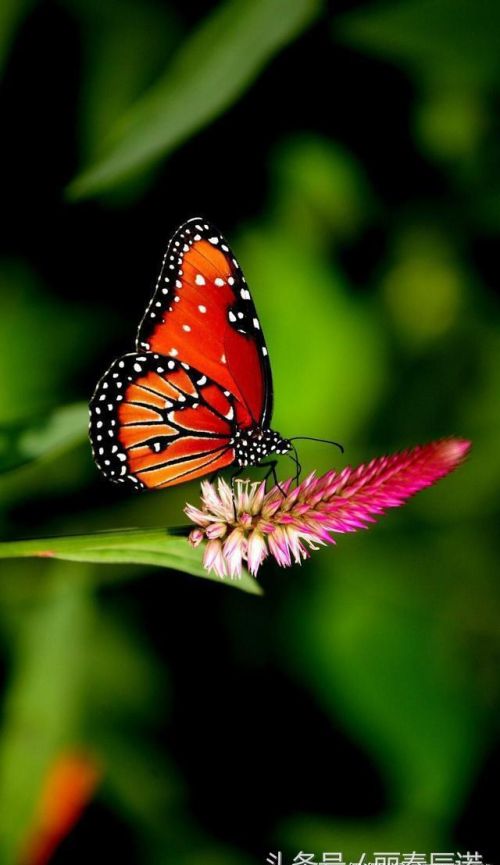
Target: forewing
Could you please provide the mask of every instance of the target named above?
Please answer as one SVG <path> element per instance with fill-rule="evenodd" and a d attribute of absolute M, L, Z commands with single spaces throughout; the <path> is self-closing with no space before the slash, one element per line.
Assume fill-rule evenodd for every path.
<path fill-rule="evenodd" d="M 157 353 L 169 358 L 176 358 L 203 372 L 207 377 L 235 396 L 236 423 L 242 428 L 258 424 L 265 426 L 269 424 L 272 411 L 272 377 L 267 349 L 255 307 L 239 264 L 222 235 L 210 224 L 198 219 L 191 219 L 179 228 L 169 244 L 154 294 L 138 331 L 137 350 Z"/>

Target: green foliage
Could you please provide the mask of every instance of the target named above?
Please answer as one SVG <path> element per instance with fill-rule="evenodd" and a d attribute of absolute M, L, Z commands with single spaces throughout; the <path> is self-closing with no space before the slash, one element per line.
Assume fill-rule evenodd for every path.
<path fill-rule="evenodd" d="M 69 188 L 70 197 L 77 198 L 98 194 L 114 188 L 141 170 L 150 167 L 223 112 L 239 97 L 276 53 L 310 24 L 320 8 L 319 0 L 227 0 L 184 43 L 167 71 L 146 94 L 121 117 L 110 134 L 105 154 L 73 180 Z"/>
<path fill-rule="evenodd" d="M 38 412 L 46 412 L 60 391 L 64 389 L 70 379 L 85 363 L 86 354 L 90 353 L 104 327 L 88 307 L 79 307 L 69 299 L 64 303 L 50 296 L 30 269 L 17 261 L 0 261 L 0 341 L 4 358 L 9 358 L 8 366 L 3 363 L 0 372 L 0 424 L 21 420 Z M 80 345 L 80 335 L 85 332 L 85 343 Z"/>
<path fill-rule="evenodd" d="M 183 176 L 183 202 L 236 228 L 228 235 L 249 280 L 272 357 L 276 408 L 273 424 L 283 435 L 314 435 L 342 441 L 347 454 L 301 441 L 300 455 L 306 470 L 336 468 L 452 432 L 473 439 L 472 458 L 455 474 L 368 534 L 339 538 L 336 548 L 315 553 L 302 569 L 276 572 L 266 563 L 266 597 L 249 574 L 224 590 L 174 572 L 212 580 L 186 538 L 166 527 L 180 524 L 186 500 L 196 502 L 199 483 L 136 497 L 98 481 L 87 438 L 86 404 L 116 321 L 98 307 L 75 301 L 71 280 L 59 274 L 63 254 L 54 202 L 47 202 L 48 249 L 41 250 L 19 192 L 22 231 L 14 215 L 8 255 L 0 261 L 0 644 L 5 685 L 0 733 L 0 863 L 18 865 L 45 774 L 66 747 L 93 753 L 104 769 L 98 799 L 120 826 L 127 826 L 140 865 L 256 865 L 241 847 L 222 843 L 193 814 L 199 800 L 175 738 L 183 703 L 196 689 L 193 671 L 206 655 L 213 680 L 231 690 L 235 671 L 255 704 L 256 682 L 274 671 L 296 685 L 307 710 L 317 707 L 333 752 L 343 735 L 357 752 L 359 793 L 372 770 L 386 796 L 372 817 L 295 797 L 295 752 L 290 760 L 290 807 L 278 822 L 271 813 L 272 794 L 248 812 L 249 834 L 261 808 L 277 849 L 343 850 L 348 862 L 365 850 L 455 850 L 454 831 L 484 761 L 487 760 L 500 703 L 500 592 L 498 582 L 500 316 L 484 248 L 495 243 L 500 223 L 500 173 L 497 158 L 500 7 L 493 0 L 391 0 L 354 9 L 321 23 L 321 0 L 228 0 L 206 5 L 207 18 L 191 26 L 184 6 L 154 0 L 62 0 L 50 5 L 50 26 L 59 15 L 81 51 L 78 81 L 62 81 L 46 103 L 66 120 L 83 166 L 58 212 L 75 225 L 120 232 L 137 214 L 150 225 L 164 219 L 166 227 L 183 216 L 158 171 L 170 154 L 224 116 L 224 134 L 233 135 L 231 110 L 265 70 L 271 78 L 274 59 L 310 28 L 308 88 L 293 94 L 296 114 L 277 136 L 270 117 L 248 115 L 246 139 L 234 137 L 235 165 L 220 180 L 235 187 L 212 203 Z M 250 742 L 239 740 L 237 754 L 226 745 L 241 717 L 227 717 L 215 700 L 196 706 L 196 737 L 207 752 L 217 751 L 218 769 L 234 765 L 233 783 L 246 784 L 238 761 Z M 0 11 L 0 64 L 12 58 L 32 3 L 4 1 Z M 49 150 L 61 155 L 52 128 L 37 129 L 30 148 L 42 179 Z M 255 761 L 279 748 L 267 723 L 268 705 L 258 706 Z M 338 74 L 337 47 L 366 76 L 355 100 L 349 76 Z M 305 759 L 316 731 L 300 729 L 292 712 L 286 733 Z M 344 783 L 347 763 L 341 761 L 334 778 L 314 767 L 314 789 Z M 96 234 L 80 237 L 102 289 Z M 384 73 L 375 106 L 362 99 L 370 75 Z M 200 603 L 213 631 L 204 643 L 193 623 Z M 169 640 L 185 603 L 184 639 L 172 648 Z M 240 198 L 240 180 L 255 166 L 256 188 Z M 10 94 L 27 53 L 8 66 Z M 149 273 L 139 242 L 125 253 Z M 119 297 L 132 290 L 140 310 L 142 289 L 125 280 Z M 8 172 L 25 178 L 26 150 Z M 219 171 L 203 151 L 196 152 L 205 172 Z M 155 176 L 161 191 L 161 205 L 147 191 Z M 161 630 L 143 608 L 158 606 Z"/>
<path fill-rule="evenodd" d="M 498 84 L 499 64 L 496 33 L 500 20 L 498 4 L 493 0 L 478 3 L 473 0 L 405 0 L 395 3 L 377 3 L 342 17 L 335 24 L 336 33 L 358 47 L 375 51 L 382 56 L 405 64 L 420 75 L 442 77 L 459 85 Z"/>
<path fill-rule="evenodd" d="M 0 5 L 0 73 L 2 73 L 17 29 L 34 4 L 34 0 L 4 0 Z"/>
<path fill-rule="evenodd" d="M 88 405 L 79 403 L 55 409 L 52 413 L 28 423 L 18 423 L 0 427 L 0 473 L 19 468 L 35 460 L 44 458 L 57 459 L 63 451 L 71 448 L 87 439 L 86 427 L 88 418 Z"/>
<path fill-rule="evenodd" d="M 0 558 L 13 558 L 27 556 L 46 557 L 78 562 L 139 564 L 152 565 L 179 570 L 201 577 L 220 582 L 219 578 L 207 572 L 200 561 L 200 553 L 189 546 L 186 537 L 178 537 L 172 534 L 166 529 L 151 529 L 149 530 L 127 530 L 104 532 L 90 535 L 15 541 L 0 543 Z M 245 573 L 240 580 L 230 581 L 226 583 L 258 595 L 260 590 L 254 579 Z"/>
<path fill-rule="evenodd" d="M 4 706 L 3 736 L 0 745 L 0 806 L 3 817 L 0 823 L 0 860 L 6 863 L 17 862 L 22 848 L 27 839 L 27 828 L 32 825 L 41 783 L 53 760 L 65 749 L 80 741 L 81 732 L 80 725 L 83 706 L 81 690 L 91 602 L 84 589 L 66 584 L 65 588 L 54 592 L 49 599 L 21 617 L 14 613 L 6 623 L 15 630 L 14 645 L 14 670 Z"/>

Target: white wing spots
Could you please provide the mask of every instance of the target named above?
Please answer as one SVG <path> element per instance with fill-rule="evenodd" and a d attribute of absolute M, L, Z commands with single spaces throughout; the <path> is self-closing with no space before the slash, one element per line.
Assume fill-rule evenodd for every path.
<path fill-rule="evenodd" d="M 179 394 L 177 397 L 177 401 L 180 402 L 185 402 L 186 400 L 186 398 L 184 394 L 180 393 Z"/>
<path fill-rule="evenodd" d="M 232 311 L 230 310 L 229 309 L 228 315 L 229 321 L 233 323 L 236 321 L 236 317 Z"/>
<path fill-rule="evenodd" d="M 214 284 L 219 287 L 223 286 L 225 283 L 225 282 L 222 278 L 218 277 L 214 279 Z"/>
<path fill-rule="evenodd" d="M 224 396 L 228 397 L 230 396 L 230 392 L 226 390 L 224 392 Z"/>
<path fill-rule="evenodd" d="M 237 313 L 238 319 L 242 320 L 244 317 L 244 313 L 240 311 L 239 310 L 238 315 Z"/>
<path fill-rule="evenodd" d="M 189 246 L 188 244 L 184 244 L 183 247 L 183 251 L 184 253 L 188 251 L 189 250 Z"/>
<path fill-rule="evenodd" d="M 197 385 L 202 386 L 207 383 L 207 377 L 203 375 L 203 376 L 200 377 L 196 382 Z"/>
<path fill-rule="evenodd" d="M 203 314 L 207 312 L 207 307 L 203 305 L 198 305 L 198 308 L 199 312 Z"/>
<path fill-rule="evenodd" d="M 196 241 L 200 241 L 202 239 L 200 234 L 196 234 L 194 237 L 195 242 Z"/>
<path fill-rule="evenodd" d="M 176 282 L 175 284 L 178 289 L 182 288 L 182 284 L 181 280 L 176 280 Z"/>
<path fill-rule="evenodd" d="M 203 231 L 203 229 L 201 225 L 197 224 L 195 225 L 195 229 L 199 232 Z M 199 238 L 195 236 L 195 240 L 201 239 L 201 237 Z"/>
<path fill-rule="evenodd" d="M 254 328 L 258 329 L 259 331 L 260 327 L 260 324 L 258 319 L 257 318 L 253 318 L 253 322 Z"/>
<path fill-rule="evenodd" d="M 189 370 L 190 369 L 190 365 L 186 363 L 182 362 L 181 364 L 182 366 L 185 370 Z"/>
<path fill-rule="evenodd" d="M 116 458 L 123 462 L 127 461 L 126 460 L 126 455 L 122 453 L 118 453 Z"/>
<path fill-rule="evenodd" d="M 96 414 L 99 415 L 101 414 L 101 409 L 98 407 L 97 407 L 94 409 Z"/>
<path fill-rule="evenodd" d="M 229 250 L 227 245 L 222 243 L 221 248 L 224 252 L 228 252 Z"/>
<path fill-rule="evenodd" d="M 216 236 L 214 236 L 209 238 L 209 242 L 214 245 L 217 245 L 219 242 L 219 238 Z"/>
<path fill-rule="evenodd" d="M 160 442 L 157 441 L 153 443 L 153 450 L 157 453 L 161 450 L 161 446 Z"/>
<path fill-rule="evenodd" d="M 191 327 L 189 325 L 185 324 L 182 327 L 182 328 L 185 332 L 189 332 L 191 331 Z"/>
<path fill-rule="evenodd" d="M 162 306 L 161 302 L 159 301 L 158 300 L 155 304 L 156 307 L 159 308 Z"/>
<path fill-rule="evenodd" d="M 233 419 L 234 415 L 234 410 L 232 406 L 231 406 L 229 410 L 225 416 L 226 419 L 231 420 Z"/>
<path fill-rule="evenodd" d="M 123 369 L 125 365 L 123 360 L 119 362 L 118 366 Z"/>
<path fill-rule="evenodd" d="M 267 356 L 268 354 L 267 348 L 264 345 L 262 348 L 262 352 L 263 356 Z"/>
<path fill-rule="evenodd" d="M 177 297 L 174 297 L 174 302 L 178 303 L 180 301 L 180 297 L 179 296 L 175 296 Z"/>
<path fill-rule="evenodd" d="M 234 277 L 230 276 L 228 279 L 228 284 L 232 286 L 233 284 L 234 286 L 235 281 Z"/>
<path fill-rule="evenodd" d="M 241 289 L 240 294 L 242 298 L 246 300 L 250 300 L 250 292 L 246 289 Z"/>
<path fill-rule="evenodd" d="M 222 354 L 220 358 L 220 362 L 223 364 L 226 364 L 227 362 L 225 354 Z"/>
<path fill-rule="evenodd" d="M 195 278 L 195 283 L 198 285 L 205 285 L 205 280 L 202 274 L 197 274 Z"/>
<path fill-rule="evenodd" d="M 175 365 L 175 361 L 171 360 L 170 362 L 169 360 L 167 365 L 170 370 L 174 369 L 176 364 Z"/>
<path fill-rule="evenodd" d="M 173 357 L 175 357 L 179 354 L 178 353 L 177 349 L 173 348 L 169 351 L 169 355 Z"/>
<path fill-rule="evenodd" d="M 167 293 L 168 295 L 168 288 L 162 288 L 162 293 L 166 295 Z"/>
<path fill-rule="evenodd" d="M 101 429 L 103 425 L 103 421 L 101 420 L 100 420 L 98 422 L 97 420 L 96 426 L 99 430 L 100 427 Z"/>

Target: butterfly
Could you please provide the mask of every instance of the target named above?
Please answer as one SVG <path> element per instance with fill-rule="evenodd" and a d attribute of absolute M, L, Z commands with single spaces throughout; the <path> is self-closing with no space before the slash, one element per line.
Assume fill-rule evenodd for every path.
<path fill-rule="evenodd" d="M 108 479 L 140 489 L 161 489 L 218 472 L 232 465 L 238 470 L 258 464 L 266 457 L 290 452 L 292 444 L 270 428 L 273 400 L 271 368 L 266 344 L 252 298 L 240 266 L 222 235 L 209 223 L 194 217 L 179 227 L 169 242 L 153 296 L 139 327 L 135 351 L 116 359 L 99 381 L 90 403 L 90 437 L 96 465 Z"/>

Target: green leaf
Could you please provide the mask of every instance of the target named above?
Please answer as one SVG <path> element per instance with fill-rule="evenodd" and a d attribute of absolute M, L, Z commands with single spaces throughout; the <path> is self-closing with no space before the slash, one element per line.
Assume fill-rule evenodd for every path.
<path fill-rule="evenodd" d="M 24 425 L 14 424 L 0 426 L 0 472 L 7 472 L 25 465 L 34 460 L 53 455 L 69 449 L 85 440 L 87 435 L 88 413 L 88 406 L 82 402 L 55 409 L 52 413 L 42 419 L 33 420 Z"/>
<path fill-rule="evenodd" d="M 66 302 L 51 296 L 35 273 L 23 262 L 16 260 L 0 260 L 0 341 L 2 361 L 0 365 L 0 424 L 24 423 L 25 419 L 47 411 L 47 407 L 65 401 L 63 393 L 74 394 L 74 375 L 82 370 L 108 327 L 104 316 L 97 314 L 90 304 L 79 303 L 73 299 Z"/>
<path fill-rule="evenodd" d="M 465 589 L 464 575 L 456 572 L 448 549 L 441 546 L 443 532 L 418 535 L 385 536 L 382 532 L 372 534 L 369 546 L 359 537 L 337 547 L 334 558 L 335 573 L 327 573 L 328 561 L 322 558 L 323 576 L 311 593 L 296 600 L 291 619 L 294 645 L 301 645 L 300 662 L 309 682 L 327 709 L 344 722 L 350 734 L 366 748 L 380 766 L 395 809 L 401 813 L 426 814 L 442 824 L 455 820 L 472 781 L 483 746 L 479 731 L 484 729 L 486 706 L 476 691 L 474 673 L 467 673 L 460 644 L 469 625 L 461 620 L 460 599 Z"/>
<path fill-rule="evenodd" d="M 200 551 L 192 548 L 185 537 L 180 537 L 163 528 L 158 529 L 127 529 L 84 535 L 0 542 L 0 558 L 34 557 L 63 559 L 69 561 L 101 563 L 121 563 L 153 565 L 182 571 L 192 575 L 221 582 L 220 578 L 208 572 L 202 565 Z M 226 584 L 254 594 L 262 594 L 258 584 L 247 572 L 239 579 L 225 581 Z"/>
<path fill-rule="evenodd" d="M 3 0 L 0 4 L 0 73 L 2 73 L 17 31 L 22 22 L 23 18 L 27 16 L 34 4 L 34 0 Z"/>
<path fill-rule="evenodd" d="M 17 863 L 33 822 L 35 808 L 44 776 L 57 757 L 68 748 L 79 744 L 86 642 L 91 638 L 92 602 L 84 586 L 65 580 L 61 585 L 60 574 L 55 574 L 54 584 L 59 586 L 44 602 L 13 616 L 11 624 L 14 636 L 13 665 L 5 699 L 0 747 L 0 861 L 6 865 Z"/>
<path fill-rule="evenodd" d="M 123 116 L 159 78 L 181 40 L 179 25 L 175 11 L 168 5 L 149 0 L 107 0 L 106 4 L 98 0 L 62 0 L 72 13 L 78 17 L 82 38 L 82 72 L 81 97 L 79 101 L 80 157 L 81 164 L 89 164 L 101 157 L 103 143 Z M 138 175 L 106 196 L 106 203 L 116 206 L 128 204 L 143 193 L 147 185 L 154 181 L 155 170 L 139 170 Z"/>
<path fill-rule="evenodd" d="M 498 45 L 498 28 L 500 24 L 500 8 L 496 0 L 484 0 L 480 4 L 473 0 L 400 0 L 394 3 L 379 3 L 366 6 L 340 17 L 335 23 L 335 35 L 341 40 L 360 48 L 403 63 L 424 78 L 435 77 L 466 86 L 497 84 L 499 76 Z"/>
<path fill-rule="evenodd" d="M 71 198 L 81 198 L 112 189 L 142 168 L 150 167 L 219 115 L 238 99 L 277 52 L 298 35 L 310 24 L 321 8 L 320 0 L 230 0 L 218 8 L 185 42 L 164 76 L 116 123 L 113 133 L 108 140 L 106 154 L 77 176 L 68 189 Z"/>

